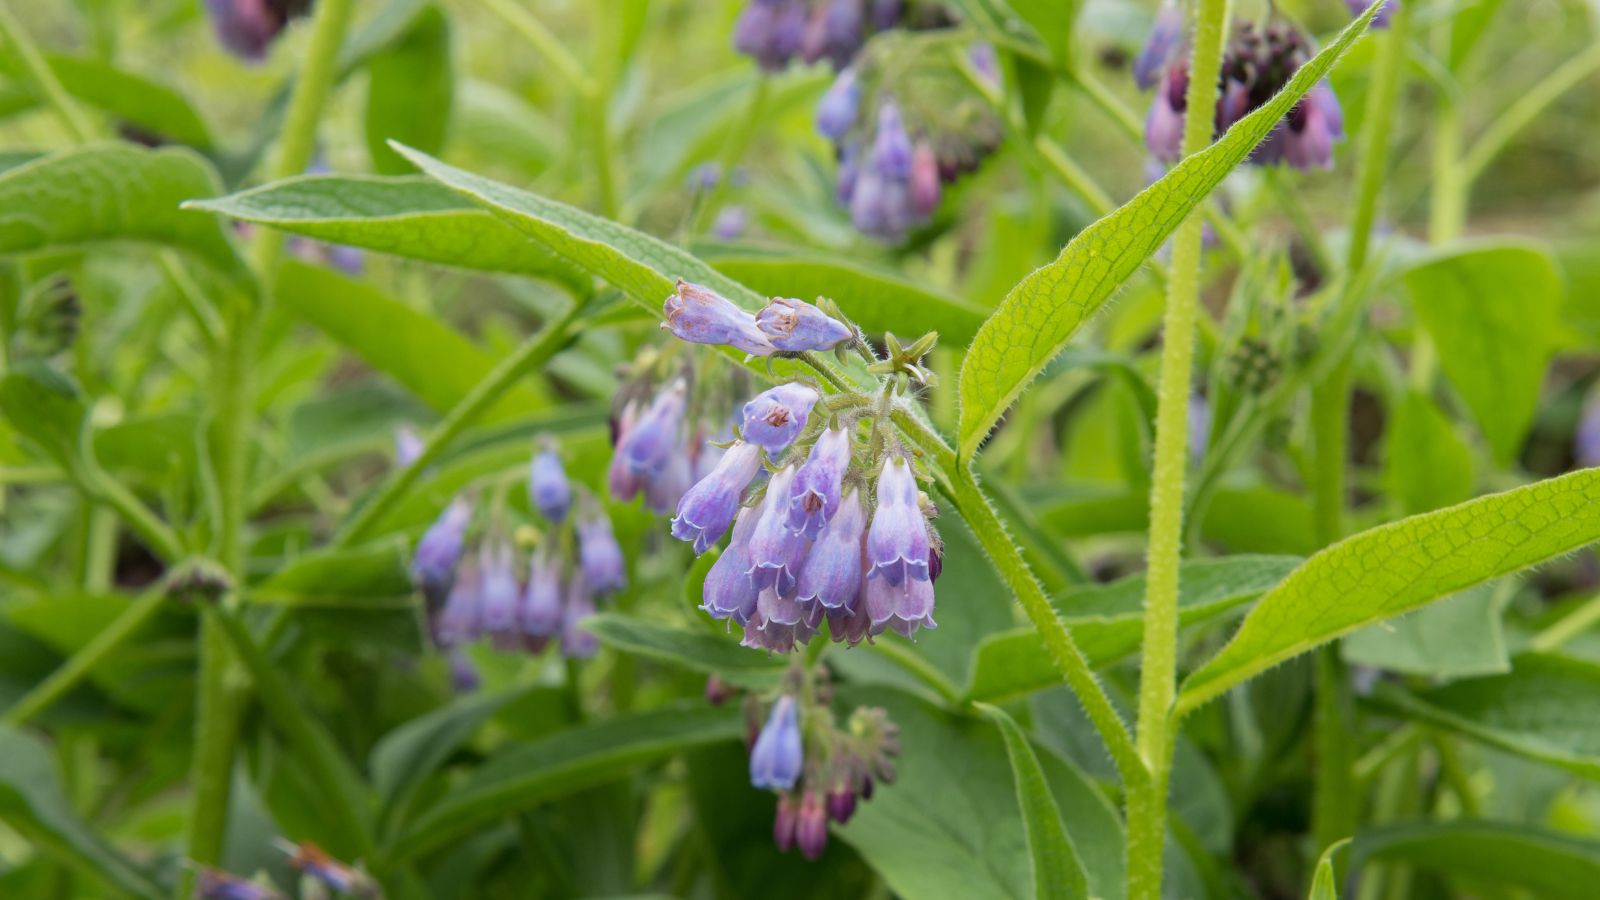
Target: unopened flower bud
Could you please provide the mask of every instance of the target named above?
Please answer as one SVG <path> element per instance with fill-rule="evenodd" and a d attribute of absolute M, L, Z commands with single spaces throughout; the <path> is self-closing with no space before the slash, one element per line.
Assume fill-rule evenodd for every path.
<path fill-rule="evenodd" d="M 1157 13 L 1148 39 L 1134 63 L 1132 69 L 1135 80 L 1141 90 L 1148 90 L 1158 82 L 1162 72 L 1173 59 L 1184 37 L 1184 15 L 1180 6 L 1172 0 L 1166 0 Z"/>
<path fill-rule="evenodd" d="M 621 549 L 615 538 L 610 521 L 603 512 L 597 510 L 578 524 L 579 557 L 582 576 L 591 590 L 602 595 L 620 590 L 626 586 L 625 563 Z"/>
<path fill-rule="evenodd" d="M 778 697 L 754 746 L 750 760 L 750 774 L 753 787 L 790 792 L 800 777 L 804 760 L 797 705 L 793 696 L 784 693 Z"/>
<path fill-rule="evenodd" d="M 545 518 L 554 523 L 560 523 L 564 520 L 572 502 L 572 492 L 560 457 L 553 442 L 547 442 L 535 456 L 530 466 L 529 490 L 531 503 Z"/>
<path fill-rule="evenodd" d="M 790 792 L 784 790 L 778 797 L 773 831 L 774 841 L 780 851 L 786 852 L 794 847 L 798 815 L 798 806 Z"/>
<path fill-rule="evenodd" d="M 853 333 L 849 326 L 829 316 L 816 306 L 802 300 L 787 298 L 774 298 L 756 316 L 757 325 L 777 349 L 789 352 L 818 351 L 832 350 L 852 338 Z"/>
<path fill-rule="evenodd" d="M 835 142 L 841 141 L 855 122 L 861 98 L 861 88 L 856 71 L 852 68 L 846 68 L 838 74 L 819 103 L 816 119 L 816 128 L 821 135 Z"/>
<path fill-rule="evenodd" d="M 754 316 L 710 288 L 679 280 L 675 292 L 666 299 L 663 306 L 665 321 L 662 325 L 677 337 L 691 343 L 728 345 L 754 356 L 769 356 L 775 349 L 756 325 Z"/>
<path fill-rule="evenodd" d="M 821 856 L 827 844 L 827 814 L 825 804 L 821 793 L 815 790 L 807 790 L 803 795 L 797 816 L 795 832 L 796 844 L 807 860 L 815 860 Z"/>

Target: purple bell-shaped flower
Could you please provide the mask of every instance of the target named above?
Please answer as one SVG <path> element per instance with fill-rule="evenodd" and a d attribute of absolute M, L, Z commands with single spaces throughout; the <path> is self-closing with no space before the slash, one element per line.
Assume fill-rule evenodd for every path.
<path fill-rule="evenodd" d="M 803 749 L 796 702 L 792 695 L 784 694 L 777 699 L 761 732 L 756 741 L 750 757 L 750 774 L 753 787 L 787 791 L 792 789 L 800 777 L 803 766 Z"/>

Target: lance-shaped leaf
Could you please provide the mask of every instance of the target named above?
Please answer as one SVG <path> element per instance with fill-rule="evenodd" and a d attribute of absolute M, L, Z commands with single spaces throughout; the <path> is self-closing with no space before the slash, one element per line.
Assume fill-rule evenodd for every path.
<path fill-rule="evenodd" d="M 1063 824 L 1061 816 L 1037 757 L 1026 736 L 1009 715 L 997 707 L 981 703 L 978 707 L 995 722 L 1002 736 L 1010 762 L 1029 852 L 1034 885 L 1033 896 L 1039 900 L 1051 900 L 1088 897 L 1088 888 L 1085 873 Z"/>
<path fill-rule="evenodd" d="M 1161 246 L 1189 213 L 1197 207 L 1318 81 L 1325 77 L 1337 59 L 1360 36 L 1380 4 L 1374 4 L 1332 43 L 1301 68 L 1280 93 L 1237 124 L 1209 148 L 1182 161 L 1172 171 L 1122 207 L 1080 232 L 1053 262 L 1031 273 L 1015 286 L 977 334 L 963 362 L 960 378 L 959 452 L 962 460 L 970 460 L 993 426 L 1079 328 Z"/>
<path fill-rule="evenodd" d="M 1186 680 L 1176 705 L 1179 716 L 1268 668 L 1365 625 L 1398 615 L 1482 582 L 1531 566 L 1600 540 L 1600 469 L 1588 469 L 1370 529 L 1317 553 L 1259 601 L 1228 645 Z"/>
<path fill-rule="evenodd" d="M 1568 835 L 1509 823 L 1462 820 L 1447 822 L 1430 822 L 1384 827 L 1361 833 L 1355 842 L 1353 872 L 1369 861 L 1394 861 L 1433 871 L 1471 884 L 1522 889 L 1542 900 L 1587 900 L 1594 896 L 1596 883 L 1600 880 L 1600 844 Z"/>

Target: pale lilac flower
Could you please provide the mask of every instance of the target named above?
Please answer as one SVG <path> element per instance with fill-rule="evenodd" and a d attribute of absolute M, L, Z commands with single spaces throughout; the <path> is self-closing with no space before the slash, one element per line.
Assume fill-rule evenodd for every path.
<path fill-rule="evenodd" d="M 546 547 L 533 555 L 530 564 L 529 575 L 520 612 L 520 624 L 524 635 L 535 638 L 547 638 L 557 633 L 562 621 L 562 591 L 560 562 Z"/>
<path fill-rule="evenodd" d="M 1402 0 L 1387 0 L 1382 8 L 1374 17 L 1371 24 L 1372 28 L 1385 28 L 1389 26 L 1393 14 L 1398 11 Z M 1369 4 L 1367 0 L 1346 0 L 1346 4 L 1350 11 L 1352 16 L 1358 16 L 1365 11 Z"/>
<path fill-rule="evenodd" d="M 563 522 L 572 502 L 572 492 L 560 457 L 553 442 L 546 442 L 533 459 L 530 467 L 529 492 L 531 503 L 544 517 L 554 523 Z"/>
<path fill-rule="evenodd" d="M 455 498 L 419 540 L 413 559 L 411 569 L 413 580 L 433 602 L 443 598 L 450 587 L 453 573 L 461 557 L 467 528 L 473 515 L 473 504 L 465 498 Z"/>
<path fill-rule="evenodd" d="M 851 433 L 845 428 L 827 428 L 818 438 L 792 484 L 788 500 L 787 527 L 813 541 L 839 508 L 843 478 L 850 464 L 854 447 Z"/>
<path fill-rule="evenodd" d="M 741 645 L 754 649 L 763 649 L 769 652 L 784 653 L 793 652 L 798 644 L 806 643 L 815 636 L 822 619 L 821 606 L 813 607 L 810 616 L 795 624 L 783 624 L 769 619 L 762 611 L 758 600 L 756 611 L 746 624 Z M 764 591 L 763 595 L 773 594 L 773 591 Z"/>
<path fill-rule="evenodd" d="M 919 503 L 919 492 L 914 472 L 903 457 L 895 456 L 885 461 L 877 486 L 877 506 L 868 535 L 867 550 L 872 576 L 884 578 L 889 584 L 897 586 L 908 580 L 928 581 L 928 561 L 930 550 L 926 524 Z"/>
<path fill-rule="evenodd" d="M 673 537 L 692 542 L 696 554 L 701 554 L 722 537 L 738 513 L 741 496 L 760 468 L 761 452 L 755 445 L 740 441 L 731 446 L 712 472 L 688 491 L 679 502 L 671 527 Z"/>
<path fill-rule="evenodd" d="M 420 456 L 424 448 L 424 442 L 421 436 L 415 428 L 409 424 L 403 424 L 396 429 L 394 437 L 395 443 L 395 464 L 397 468 L 406 468 Z"/>
<path fill-rule="evenodd" d="M 518 616 L 520 597 L 514 569 L 514 553 L 510 544 L 501 538 L 486 543 L 480 551 L 481 583 L 479 593 L 479 614 L 481 630 L 489 634 L 497 650 L 506 651 L 512 649 L 520 635 Z"/>
<path fill-rule="evenodd" d="M 865 580 L 863 576 L 861 591 L 848 606 L 840 609 L 824 609 L 829 625 L 831 639 L 835 642 L 843 642 L 852 648 L 865 640 L 869 640 L 876 633 L 873 629 L 865 597 Z"/>
<path fill-rule="evenodd" d="M 685 342 L 704 344 L 725 344 L 755 356 L 768 356 L 775 349 L 757 327 L 753 316 L 710 288 L 680 280 L 674 293 L 667 298 L 662 306 L 665 319 L 663 326 Z"/>
<path fill-rule="evenodd" d="M 775 297 L 756 316 L 757 325 L 776 348 L 788 352 L 819 351 L 831 350 L 851 339 L 853 334 L 849 326 L 829 316 L 816 306 L 799 299 Z"/>
<path fill-rule="evenodd" d="M 1280 121 L 1251 157 L 1252 162 L 1263 163 L 1284 162 L 1297 169 L 1331 168 L 1333 164 L 1333 145 L 1345 137 L 1342 111 L 1336 96 L 1327 82 L 1323 81 L 1314 86 L 1284 119 Z"/>
<path fill-rule="evenodd" d="M 902 180 L 910 177 L 912 158 L 912 145 L 904 126 L 898 105 L 891 99 L 886 98 L 882 103 L 878 113 L 876 134 L 873 151 L 874 166 L 885 179 Z"/>
<path fill-rule="evenodd" d="M 749 224 L 749 217 L 747 209 L 740 205 L 730 205 L 719 210 L 712 224 L 712 233 L 718 238 L 724 240 L 735 240 L 744 234 Z"/>
<path fill-rule="evenodd" d="M 564 605 L 561 638 L 561 652 L 566 658 L 583 659 L 593 657 L 599 648 L 598 637 L 578 626 L 581 620 L 595 612 L 594 597 L 582 574 L 574 574 L 568 583 L 566 601 Z"/>
<path fill-rule="evenodd" d="M 577 528 L 580 566 L 583 579 L 595 593 L 604 595 L 626 587 L 626 575 L 623 555 L 614 535 L 610 521 L 603 512 L 595 509 L 590 516 L 579 522 Z"/>
<path fill-rule="evenodd" d="M 936 627 L 932 614 L 935 599 L 932 581 L 908 578 L 898 585 L 879 575 L 868 577 L 865 595 L 867 612 L 875 632 L 888 628 L 910 639 L 919 626 L 931 629 Z"/>
<path fill-rule="evenodd" d="M 1155 95 L 1146 120 L 1145 139 L 1147 149 L 1153 158 L 1168 164 L 1177 162 L 1182 156 L 1188 75 L 1186 66 L 1176 65 L 1168 69 L 1167 75 Z"/>
<path fill-rule="evenodd" d="M 992 85 L 999 85 L 1001 80 L 997 55 L 993 45 L 986 42 L 977 42 L 968 47 L 967 57 L 972 66 Z"/>
<path fill-rule="evenodd" d="M 827 843 L 827 813 L 821 792 L 813 789 L 805 792 L 802 798 L 795 825 L 795 839 L 796 845 L 806 859 L 815 861 L 822 855 Z"/>
<path fill-rule="evenodd" d="M 750 538 L 748 575 L 758 589 L 772 588 L 782 595 L 793 597 L 797 584 L 800 568 L 805 558 L 807 542 L 804 538 L 790 531 L 787 526 L 789 490 L 795 477 L 795 467 L 788 466 L 773 475 L 761 507 L 760 516 Z M 793 624 L 790 620 L 781 624 Z"/>
<path fill-rule="evenodd" d="M 665 469 L 673 454 L 681 449 L 681 427 L 687 395 L 687 384 L 681 380 L 676 380 L 657 396 L 637 421 L 621 438 L 615 452 L 631 472 L 643 477 L 646 483 Z"/>
<path fill-rule="evenodd" d="M 1141 90 L 1148 90 L 1158 82 L 1162 72 L 1173 59 L 1184 38 L 1185 19 L 1181 7 L 1172 0 L 1166 0 L 1156 15 L 1147 41 L 1134 62 L 1132 68 L 1135 80 Z"/>
<path fill-rule="evenodd" d="M 803 601 L 813 601 L 830 611 L 842 609 L 855 600 L 860 590 L 863 566 L 862 537 L 865 521 L 858 490 L 851 490 L 839 507 L 837 513 L 822 529 L 818 538 L 813 544 L 802 568 L 798 584 L 798 597 Z"/>
<path fill-rule="evenodd" d="M 756 741 L 750 757 L 750 776 L 754 787 L 774 790 L 791 790 L 801 775 L 804 760 L 797 705 L 792 695 L 784 694 L 777 699 L 761 732 Z"/>
<path fill-rule="evenodd" d="M 653 512 L 664 514 L 674 509 L 681 498 L 692 485 L 692 468 L 686 447 L 680 446 L 670 454 L 663 470 L 645 484 L 645 506 Z"/>
<path fill-rule="evenodd" d="M 848 132 L 854 123 L 858 112 L 862 91 L 855 68 L 846 68 L 838 74 L 819 103 L 816 118 L 816 128 L 821 135 L 835 142 L 840 141 Z"/>
<path fill-rule="evenodd" d="M 812 408 L 821 396 L 814 388 L 800 382 L 789 382 L 760 393 L 743 407 L 742 438 L 762 447 L 774 459 L 797 438 L 806 425 Z"/>
<path fill-rule="evenodd" d="M 480 605 L 481 580 L 476 565 L 469 561 L 462 565 L 446 602 L 437 619 L 435 630 L 438 643 L 447 648 L 474 640 L 481 634 Z"/>
<path fill-rule="evenodd" d="M 1600 466 L 1600 394 L 1595 394 L 1584 406 L 1576 431 L 1574 441 L 1574 456 L 1581 467 Z"/>
<path fill-rule="evenodd" d="M 703 602 L 700 608 L 717 620 L 730 619 L 743 627 L 754 613 L 758 602 L 758 592 L 747 573 L 750 566 L 748 544 L 759 517 L 758 510 L 746 508 L 739 511 L 734 524 L 729 544 L 708 571 L 703 586 Z"/>

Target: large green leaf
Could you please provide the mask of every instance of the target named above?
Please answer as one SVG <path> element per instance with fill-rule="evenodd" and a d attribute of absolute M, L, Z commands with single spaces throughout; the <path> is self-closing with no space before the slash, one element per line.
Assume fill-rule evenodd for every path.
<path fill-rule="evenodd" d="M 292 178 L 210 201 L 193 202 L 188 206 L 318 239 L 428 262 L 475 270 L 548 278 L 581 288 L 587 287 L 589 277 L 451 190 L 426 177 L 306 176 Z"/>
<path fill-rule="evenodd" d="M 108 112 L 124 122 L 139 126 L 167 141 L 185 144 L 200 150 L 210 150 L 213 138 L 204 121 L 182 93 L 170 87 L 115 67 L 103 61 L 86 57 L 50 56 L 49 65 L 66 90 L 85 102 Z"/>
<path fill-rule="evenodd" d="M 380 832 L 386 833 L 401 822 L 418 789 L 479 727 L 504 706 L 524 693 L 523 688 L 482 693 L 459 699 L 428 714 L 408 722 L 385 735 L 372 750 L 369 765 L 373 784 L 382 805 Z"/>
<path fill-rule="evenodd" d="M 30 842 L 99 880 L 115 895 L 157 899 L 167 893 L 147 874 L 118 853 L 89 824 L 80 819 L 65 796 L 51 752 L 38 738 L 7 726 L 0 726 L 0 819 Z"/>
<path fill-rule="evenodd" d="M 185 148 L 150 150 L 124 144 L 98 144 L 59 152 L 0 173 L 0 255 L 47 252 L 107 241 L 127 240 L 152 242 L 184 250 L 233 278 L 248 278 L 244 265 L 217 219 L 204 213 L 179 208 L 185 200 L 216 195 L 220 190 L 215 174 L 203 159 Z"/>
<path fill-rule="evenodd" d="M 1035 898 L 1053 900 L 1057 898 L 1086 898 L 1088 889 L 1085 873 L 1063 824 L 1061 815 L 1035 753 L 1027 738 L 1011 717 L 997 707 L 981 704 L 981 709 L 995 722 L 1002 736 L 1013 773 L 1016 797 L 1021 810 L 1024 829 L 1028 844 Z"/>
<path fill-rule="evenodd" d="M 1316 554 L 1258 602 L 1228 645 L 1186 680 L 1177 703 L 1180 715 L 1278 663 L 1363 626 L 1415 609 L 1442 597 L 1569 552 L 1600 538 L 1600 470 L 1584 470 L 1364 531 Z"/>
<path fill-rule="evenodd" d="M 1348 662 L 1402 673 L 1444 678 L 1453 678 L 1509 671 L 1510 664 L 1501 616 L 1510 594 L 1494 583 L 1474 587 L 1394 620 L 1376 623 L 1346 637 L 1340 644 L 1343 657 Z"/>
<path fill-rule="evenodd" d="M 392 298 L 365 283 L 327 268 L 286 260 L 278 276 L 277 293 L 282 307 L 305 319 L 354 352 L 374 368 L 396 379 L 436 411 L 447 412 L 491 372 L 497 361 L 447 325 Z M 481 421 L 506 421 L 545 405 L 527 386 L 516 386 L 490 408 Z"/>
<path fill-rule="evenodd" d="M 985 719 L 946 712 L 888 687 L 844 692 L 845 704 L 883 707 L 897 727 L 906 752 L 895 760 L 898 775 L 893 785 L 880 786 L 847 824 L 835 827 L 836 834 L 859 851 L 896 896 L 958 900 L 1033 899 L 1029 849 L 1009 763 L 1002 739 Z M 1041 751 L 1037 757 L 1088 883 L 1088 896 L 1116 900 L 1123 896 L 1122 825 L 1101 791 L 1084 773 L 1055 754 Z"/>
<path fill-rule="evenodd" d="M 1500 463 L 1508 463 L 1520 448 L 1538 409 L 1541 385 L 1558 324 L 1562 292 L 1561 280 L 1549 255 L 1533 246 L 1508 245 L 1469 249 L 1436 259 L 1408 271 L 1404 277 L 1415 311 L 1436 345 L 1441 367 L 1473 413 Z"/>
<path fill-rule="evenodd" d="M 1177 227 L 1253 149 L 1302 96 L 1324 77 L 1337 59 L 1365 29 L 1377 6 L 1356 20 L 1324 50 L 1297 71 L 1290 83 L 1273 99 L 1239 122 L 1211 147 L 1184 160 L 1169 173 L 1124 206 L 1080 232 L 1053 262 L 1033 272 L 1016 285 L 978 332 L 964 360 L 960 377 L 959 449 L 962 460 L 970 459 L 1001 416 L 1093 313 L 1160 247 Z"/>
<path fill-rule="evenodd" d="M 1410 695 L 1393 685 L 1383 685 L 1378 697 L 1380 703 L 1410 716 L 1521 755 L 1555 765 L 1588 778 L 1600 779 L 1600 665 L 1567 657 L 1539 654 L 1517 656 L 1509 673 L 1463 680 Z"/>
<path fill-rule="evenodd" d="M 511 748 L 493 757 L 422 815 L 390 847 L 390 858 L 406 859 L 449 843 L 462 836 L 543 801 L 612 780 L 634 768 L 694 747 L 740 738 L 744 725 L 736 710 L 691 706 L 618 716 L 563 732 L 548 738 Z"/>
<path fill-rule="evenodd" d="M 724 255 L 713 252 L 708 259 L 717 270 L 764 294 L 812 300 L 821 295 L 836 301 L 844 313 L 870 334 L 892 332 L 913 337 L 927 331 L 937 331 L 948 346 L 964 346 L 970 342 L 988 311 L 966 301 L 925 288 L 898 277 L 834 258 L 803 255 Z"/>
<path fill-rule="evenodd" d="M 1391 861 L 1409 864 L 1450 878 L 1478 884 L 1524 889 L 1542 900 L 1588 900 L 1594 896 L 1596 883 L 1600 883 L 1600 843 L 1511 823 L 1459 820 L 1390 826 L 1363 832 L 1356 838 L 1354 870 L 1367 861 Z"/>
<path fill-rule="evenodd" d="M 397 140 L 436 153 L 444 142 L 453 102 L 454 78 L 450 47 L 451 29 L 443 11 L 431 4 L 417 19 L 409 33 L 370 61 L 365 121 L 368 150 L 375 170 L 389 175 L 408 172 L 410 167 L 387 146 L 387 140 Z"/>
<path fill-rule="evenodd" d="M 404 608 L 410 605 L 413 589 L 408 567 L 409 555 L 405 541 L 385 540 L 361 547 L 312 553 L 293 560 L 247 593 L 252 601 L 296 606 L 353 607 L 370 608 L 377 604 Z"/>
<path fill-rule="evenodd" d="M 1386 482 L 1390 495 L 1398 501 L 1405 514 L 1416 514 L 1466 501 L 1473 493 L 1474 471 L 1472 451 L 1460 438 L 1453 424 L 1426 395 L 1408 390 L 1394 410 L 1386 441 Z"/>
<path fill-rule="evenodd" d="M 1110 585 L 1073 590 L 1053 600 L 1082 651 L 1095 667 L 1107 665 L 1135 652 L 1142 637 L 1143 621 L 1141 606 L 1146 580 L 1141 573 Z M 1301 561 L 1296 557 L 1238 556 L 1185 563 L 1181 569 L 1180 620 L 1185 626 L 1211 621 L 1256 597 L 1280 581 Z M 1036 631 L 1024 628 L 989 636 L 975 648 L 971 681 L 964 694 L 969 699 L 997 702 L 1060 685 L 1060 676 Z"/>
<path fill-rule="evenodd" d="M 624 652 L 715 675 L 732 684 L 751 689 L 765 689 L 775 686 L 788 664 L 782 657 L 752 651 L 739 645 L 738 640 L 706 631 L 689 631 L 619 614 L 606 613 L 585 619 L 582 627 L 598 636 L 602 642 Z"/>
<path fill-rule="evenodd" d="M 0 410 L 12 429 L 36 443 L 66 468 L 72 468 L 80 457 L 80 439 L 87 413 L 76 386 L 42 363 L 29 363 L 18 367 L 0 379 Z"/>

